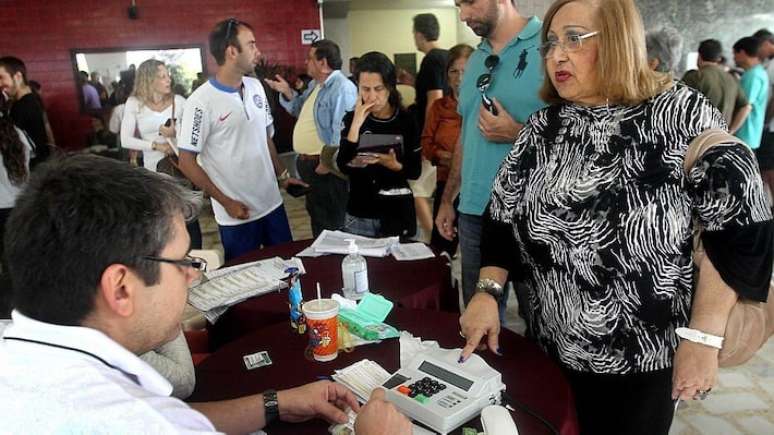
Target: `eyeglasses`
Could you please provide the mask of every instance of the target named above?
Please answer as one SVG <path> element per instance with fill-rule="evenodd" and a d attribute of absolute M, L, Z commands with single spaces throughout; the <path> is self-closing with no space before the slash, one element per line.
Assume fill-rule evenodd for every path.
<path fill-rule="evenodd" d="M 557 37 L 549 37 L 541 47 L 541 53 L 544 58 L 550 57 L 556 47 L 560 47 L 566 53 L 571 53 L 579 51 L 582 48 L 584 39 L 590 38 L 599 34 L 598 30 L 583 34 L 574 34 L 566 35 L 564 39 L 560 41 Z"/>
<path fill-rule="evenodd" d="M 204 259 L 187 255 L 182 259 L 172 259 L 154 256 L 145 256 L 141 258 L 150 261 L 166 263 L 177 265 L 177 266 L 191 268 L 201 272 L 206 272 L 207 268 L 207 263 Z"/>
<path fill-rule="evenodd" d="M 487 95 L 486 92 L 493 82 L 492 73 L 499 64 L 500 60 L 498 55 L 492 54 L 485 59 L 485 67 L 487 68 L 488 72 L 481 74 L 477 80 L 477 87 L 482 94 L 482 100 L 484 107 L 494 115 L 497 115 L 497 110 L 492 101 Z"/>

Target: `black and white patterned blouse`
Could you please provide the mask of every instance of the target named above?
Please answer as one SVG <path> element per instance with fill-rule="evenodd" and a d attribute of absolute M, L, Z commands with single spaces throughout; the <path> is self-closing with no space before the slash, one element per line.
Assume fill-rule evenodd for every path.
<path fill-rule="evenodd" d="M 519 263 L 518 278 L 529 288 L 527 316 L 533 338 L 565 367 L 579 371 L 615 374 L 653 371 L 669 367 L 678 341 L 673 329 L 688 324 L 693 285 L 692 246 L 692 217 L 716 234 L 742 234 L 746 229 L 766 227 L 765 236 L 771 246 L 771 216 L 753 153 L 743 145 L 723 145 L 709 151 L 686 176 L 682 165 L 689 142 L 707 128 L 727 128 L 721 114 L 700 94 L 679 84 L 636 106 L 585 107 L 571 104 L 550 106 L 532 115 L 501 167 L 495 181 L 482 241 L 483 265 L 497 265 L 495 258 L 510 249 L 496 228 L 506 228 Z M 768 255 L 768 277 L 771 273 L 771 247 L 763 254 Z"/>

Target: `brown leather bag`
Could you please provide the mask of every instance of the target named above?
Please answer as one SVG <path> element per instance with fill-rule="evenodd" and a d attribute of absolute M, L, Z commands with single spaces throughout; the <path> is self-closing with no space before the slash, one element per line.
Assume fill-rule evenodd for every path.
<path fill-rule="evenodd" d="M 774 288 L 770 285 L 767 303 L 742 299 L 738 299 L 731 311 L 725 329 L 723 346 L 719 353 L 719 367 L 729 367 L 739 365 L 749 360 L 766 342 L 770 336 L 774 335 Z M 698 136 L 689 144 L 684 163 L 684 169 L 687 174 L 699 158 L 709 149 L 719 144 L 738 143 L 747 146 L 744 142 L 723 130 L 717 129 L 708 129 Z M 701 242 L 701 233 L 702 229 L 699 223 L 694 220 L 694 263 L 698 269 L 705 255 Z"/>

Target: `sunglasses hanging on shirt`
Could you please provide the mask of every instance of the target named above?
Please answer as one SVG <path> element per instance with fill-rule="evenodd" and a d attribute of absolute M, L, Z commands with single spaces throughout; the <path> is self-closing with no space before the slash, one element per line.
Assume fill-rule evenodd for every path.
<path fill-rule="evenodd" d="M 498 111 L 491 98 L 486 94 L 493 81 L 492 71 L 498 66 L 500 61 L 499 56 L 492 54 L 485 59 L 485 67 L 487 68 L 488 72 L 481 74 L 477 80 L 477 87 L 482 95 L 482 103 L 489 112 L 496 116 L 498 115 Z"/>

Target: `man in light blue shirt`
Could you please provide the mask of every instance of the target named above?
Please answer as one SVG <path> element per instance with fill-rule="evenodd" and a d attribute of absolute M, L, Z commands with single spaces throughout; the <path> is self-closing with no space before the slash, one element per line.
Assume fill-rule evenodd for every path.
<path fill-rule="evenodd" d="M 744 37 L 737 41 L 733 47 L 735 64 L 745 70 L 740 80 L 740 84 L 745 93 L 752 108 L 751 112 L 735 135 L 740 138 L 754 150 L 760 146 L 763 129 L 769 89 L 769 81 L 767 73 L 760 61 L 758 54 L 761 41 L 754 37 Z"/>
<path fill-rule="evenodd" d="M 330 40 L 319 40 L 312 44 L 306 62 L 307 72 L 313 79 L 304 93 L 299 94 L 292 89 L 286 80 L 279 76 L 274 80 L 266 80 L 270 87 L 281 94 L 280 103 L 286 111 L 297 118 L 293 136 L 293 147 L 298 156 L 296 165 L 300 176 L 311 188 L 306 195 L 306 207 L 311 219 L 313 236 L 317 237 L 324 229 L 335 230 L 343 227 L 348 196 L 348 185 L 344 176 L 326 165 L 324 156 L 333 154 L 339 145 L 342 120 L 346 112 L 353 110 L 357 96 L 357 89 L 349 79 L 341 73 L 342 60 L 339 47 Z"/>
<path fill-rule="evenodd" d="M 492 183 L 502 161 L 510 150 L 527 117 L 544 106 L 537 93 L 543 81 L 542 62 L 539 49 L 542 24 L 537 17 L 528 18 L 520 15 L 513 2 L 499 2 L 495 0 L 455 0 L 460 10 L 460 17 L 482 40 L 468 61 L 460 90 L 458 110 L 462 116 L 462 131 L 436 222 L 439 233 L 451 239 L 455 214 L 452 204 L 458 192 L 460 193 L 459 214 L 459 235 L 462 259 L 462 286 L 464 299 L 466 304 L 474 294 L 480 266 L 480 241 L 482 217 L 491 194 Z M 504 309 L 507 296 L 500 301 L 501 315 Z"/>

